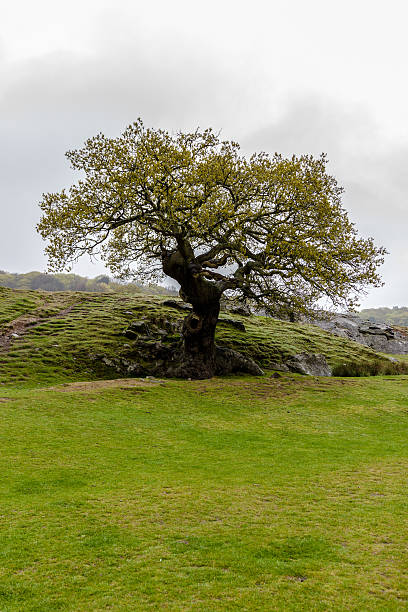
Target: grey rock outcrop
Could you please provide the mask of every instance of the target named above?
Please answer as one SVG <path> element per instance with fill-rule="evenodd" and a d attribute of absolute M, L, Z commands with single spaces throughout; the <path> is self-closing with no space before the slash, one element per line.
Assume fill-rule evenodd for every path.
<path fill-rule="evenodd" d="M 192 308 L 185 303 L 180 301 L 174 300 L 165 300 L 162 305 L 172 308 L 174 308 L 181 311 L 191 312 Z"/>
<path fill-rule="evenodd" d="M 245 332 L 246 330 L 244 323 L 242 321 L 231 319 L 225 318 L 221 318 L 220 316 L 219 323 L 223 323 L 241 331 Z"/>
<path fill-rule="evenodd" d="M 269 366 L 271 370 L 282 372 L 288 372 L 290 371 L 288 366 L 285 363 L 281 362 L 280 363 L 276 362 L 270 362 Z"/>
<path fill-rule="evenodd" d="M 131 322 L 127 329 L 124 331 L 124 335 L 129 339 L 133 339 L 141 335 L 150 336 L 150 331 L 149 327 L 145 321 L 141 320 L 139 321 L 135 321 Z"/>
<path fill-rule="evenodd" d="M 392 354 L 408 354 L 408 335 L 384 323 L 378 323 L 362 320 L 358 315 L 350 314 L 337 314 L 328 319 L 314 320 L 309 322 L 335 335 L 352 340 L 369 347 L 376 351 Z"/>
<path fill-rule="evenodd" d="M 240 305 L 242 306 L 236 306 L 232 308 L 231 308 L 230 312 L 241 316 L 245 316 L 249 317 L 252 313 L 249 307 L 244 305 Z"/>
<path fill-rule="evenodd" d="M 320 354 L 308 353 L 304 352 L 295 355 L 286 361 L 286 366 L 293 372 L 306 375 L 319 376 L 332 376 L 332 372 L 324 356 Z"/>
<path fill-rule="evenodd" d="M 263 376 L 264 372 L 263 371 L 254 360 L 247 356 L 245 356 L 231 349 L 217 346 L 216 349 L 217 374 L 223 375 L 237 372 L 248 373 L 257 376 Z"/>

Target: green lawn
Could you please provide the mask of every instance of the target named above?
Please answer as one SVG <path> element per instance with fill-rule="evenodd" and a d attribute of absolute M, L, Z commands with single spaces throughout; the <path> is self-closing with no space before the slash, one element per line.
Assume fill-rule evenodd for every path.
<path fill-rule="evenodd" d="M 198 382 L 176 381 L 132 383 L 119 381 L 112 387 L 32 389 L 7 385 L 0 386 L 1 429 L 0 612 L 180 610 L 209 611 L 240 610 L 291 611 L 408 610 L 407 487 L 408 376 L 328 379 L 284 375 L 280 378 L 235 377 Z"/>

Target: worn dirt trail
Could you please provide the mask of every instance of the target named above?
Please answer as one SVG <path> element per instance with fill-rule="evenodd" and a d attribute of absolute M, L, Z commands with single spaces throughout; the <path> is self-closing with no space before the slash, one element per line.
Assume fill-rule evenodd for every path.
<path fill-rule="evenodd" d="M 165 381 L 161 379 L 153 379 L 149 378 L 145 379 L 137 378 L 116 379 L 100 380 L 74 382 L 40 389 L 44 391 L 72 392 L 91 393 L 100 391 L 104 391 L 108 389 L 118 389 L 123 390 L 135 388 L 145 389 L 157 385 L 157 384 L 164 385 Z"/>
<path fill-rule="evenodd" d="M 79 302 L 75 302 L 75 303 L 57 313 L 46 317 L 33 314 L 22 315 L 14 320 L 8 323 L 2 331 L 0 331 L 0 352 L 7 352 L 11 347 L 14 341 L 15 340 L 23 336 L 31 329 L 43 323 L 53 319 L 62 318 L 71 312 L 73 309 Z"/>

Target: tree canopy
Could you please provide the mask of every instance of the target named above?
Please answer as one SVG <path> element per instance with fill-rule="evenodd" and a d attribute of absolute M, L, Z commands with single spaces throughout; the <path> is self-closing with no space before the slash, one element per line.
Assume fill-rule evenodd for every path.
<path fill-rule="evenodd" d="M 315 159 L 310 155 L 294 156 L 288 159 L 278 154 L 256 153 L 247 158 L 241 154 L 238 142 L 224 141 L 212 130 L 171 134 L 164 130 L 146 128 L 139 119 L 115 139 L 100 134 L 87 140 L 84 147 L 66 154 L 74 170 L 81 172 L 81 179 L 66 191 L 45 194 L 41 203 L 43 214 L 38 229 L 44 239 L 48 240 L 47 251 L 52 269 L 62 269 L 84 254 L 100 254 L 115 275 L 130 276 L 143 281 L 156 279 L 165 273 L 180 283 L 182 297 L 191 303 L 199 320 L 210 303 L 215 303 L 225 291 L 251 302 L 272 314 L 313 309 L 322 297 L 326 297 L 335 305 L 350 309 L 356 305 L 358 296 L 368 285 L 381 285 L 377 269 L 382 262 L 385 250 L 375 246 L 372 238 L 361 239 L 342 206 L 341 198 L 343 190 L 326 171 L 327 161 L 325 155 Z"/>
<path fill-rule="evenodd" d="M 364 286 L 381 284 L 376 268 L 383 262 L 384 249 L 375 247 L 372 238 L 360 239 L 341 204 L 342 189 L 333 177 L 326 173 L 326 156 L 316 159 L 308 155 L 286 159 L 280 155 L 254 154 L 248 159 L 240 155 L 238 143 L 222 141 L 210 128 L 202 132 L 170 134 L 163 130 L 146 129 L 140 120 L 127 128 L 119 138 L 108 138 L 101 134 L 89 139 L 83 148 L 66 154 L 74 169 L 82 172 L 83 177 L 68 190 L 44 195 L 41 207 L 44 213 L 38 227 L 42 237 L 49 240 L 47 249 L 52 269 L 60 269 L 84 254 L 100 253 L 115 274 L 132 276 L 141 280 L 162 275 L 162 256 L 178 247 L 189 262 L 197 265 L 197 273 L 217 284 L 221 290 L 232 290 L 274 312 L 281 306 L 303 310 L 314 305 L 320 297 L 327 296 L 336 305 L 352 308 Z"/>

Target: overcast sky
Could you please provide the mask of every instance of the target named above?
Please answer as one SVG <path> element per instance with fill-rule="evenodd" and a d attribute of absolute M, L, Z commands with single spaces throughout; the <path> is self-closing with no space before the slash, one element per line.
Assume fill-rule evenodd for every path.
<path fill-rule="evenodd" d="M 246 153 L 262 150 L 267 152 L 329 154 L 331 172 L 345 188 L 344 205 L 363 236 L 372 236 L 390 252 L 382 271 L 386 287 L 370 291 L 362 306 L 408 305 L 408 252 L 407 241 L 408 201 L 408 86 L 406 77 L 408 5 L 404 0 L 307 0 L 250 0 L 208 0 L 201 2 L 178 0 L 83 0 L 57 1 L 2 0 L 0 27 L 0 204 L 1 210 L 0 269 L 16 272 L 46 269 L 43 245 L 34 228 L 39 218 L 38 203 L 43 192 L 56 191 L 76 180 L 64 156 L 65 150 L 82 146 L 85 139 L 100 131 L 114 137 L 139 116 L 146 125 L 174 130 L 213 127 L 228 139 L 238 140 Z M 82 260 L 73 271 L 91 277 L 105 271 L 102 265 Z"/>

